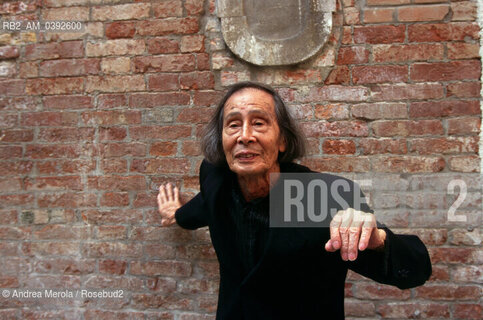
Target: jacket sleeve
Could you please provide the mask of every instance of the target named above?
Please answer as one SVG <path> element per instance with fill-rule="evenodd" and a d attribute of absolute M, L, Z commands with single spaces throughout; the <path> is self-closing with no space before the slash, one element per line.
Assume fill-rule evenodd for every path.
<path fill-rule="evenodd" d="M 192 230 L 203 227 L 208 225 L 208 211 L 206 207 L 205 202 L 203 195 L 203 188 L 206 181 L 209 175 L 210 170 L 213 170 L 213 166 L 209 164 L 205 159 L 201 165 L 199 178 L 201 191 L 197 195 L 184 205 L 176 211 L 175 215 L 176 223 L 183 228 Z"/>
<path fill-rule="evenodd" d="M 416 235 L 397 235 L 387 228 L 382 227 L 386 232 L 386 239 L 384 249 L 380 251 L 372 250 L 367 250 L 360 252 L 358 258 L 352 262 L 348 262 L 350 269 L 362 275 L 384 284 L 394 285 L 401 289 L 405 289 L 415 287 L 424 284 L 427 279 L 431 276 L 432 270 L 430 258 L 427 249 L 421 240 Z"/>
<path fill-rule="evenodd" d="M 193 230 L 208 225 L 206 210 L 205 210 L 203 198 L 201 193 L 198 193 L 197 195 L 184 205 L 175 212 L 175 217 L 177 224 L 183 228 Z"/>

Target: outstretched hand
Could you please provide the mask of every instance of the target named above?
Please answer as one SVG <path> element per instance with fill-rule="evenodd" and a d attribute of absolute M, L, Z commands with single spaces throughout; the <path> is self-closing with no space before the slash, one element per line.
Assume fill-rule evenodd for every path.
<path fill-rule="evenodd" d="M 383 249 L 386 236 L 386 231 L 377 228 L 376 220 L 373 214 L 355 210 L 351 208 L 337 212 L 330 224 L 330 239 L 325 245 L 325 249 L 330 252 L 334 252 L 340 249 L 341 258 L 345 261 L 349 260 L 352 261 L 356 260 L 359 251 L 367 249 Z"/>
<path fill-rule="evenodd" d="M 158 209 L 161 216 L 161 222 L 162 226 L 169 226 L 175 223 L 175 214 L 176 210 L 182 206 L 182 205 L 179 199 L 179 191 L 177 187 L 172 185 L 171 183 L 160 185 L 159 192 L 157 197 Z"/>

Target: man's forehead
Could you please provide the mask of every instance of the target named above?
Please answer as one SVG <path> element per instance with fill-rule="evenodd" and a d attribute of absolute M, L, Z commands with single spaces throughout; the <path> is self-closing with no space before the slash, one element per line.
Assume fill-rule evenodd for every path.
<path fill-rule="evenodd" d="M 245 88 L 232 94 L 226 102 L 224 106 L 224 111 L 228 112 L 233 109 L 259 109 L 261 112 L 261 109 L 267 109 L 267 111 L 274 111 L 274 100 L 271 94 L 262 90 L 254 88 Z"/>

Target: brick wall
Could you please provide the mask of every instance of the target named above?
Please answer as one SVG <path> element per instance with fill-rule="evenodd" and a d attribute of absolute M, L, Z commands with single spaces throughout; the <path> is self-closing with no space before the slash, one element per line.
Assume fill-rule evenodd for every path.
<path fill-rule="evenodd" d="M 200 161 L 199 134 L 226 85 L 249 78 L 276 86 L 300 122 L 309 140 L 309 155 L 301 161 L 316 170 L 335 172 L 371 172 L 448 174 L 479 172 L 478 137 L 481 122 L 479 36 L 480 29 L 476 21 L 476 1 L 387 0 L 339 1 L 331 39 L 317 56 L 296 66 L 271 68 L 252 66 L 237 59 L 226 49 L 221 34 L 214 1 L 192 0 L 139 1 L 109 0 L 50 0 L 4 1 L 0 4 L 1 19 L 62 19 L 83 21 L 86 31 L 79 33 L 0 33 L 0 288 L 86 288 L 90 290 L 113 288 L 125 290 L 123 299 L 28 300 L 0 298 L 0 318 L 44 319 L 49 318 L 90 319 L 213 319 L 217 301 L 218 267 L 207 230 L 186 231 L 177 227 L 161 228 L 155 202 L 157 185 L 167 181 L 177 182 L 187 200 L 198 191 L 197 173 Z M 481 319 L 482 252 L 480 223 L 473 227 L 440 223 L 430 214 L 400 225 L 399 231 L 417 233 L 429 247 L 433 263 L 433 276 L 425 286 L 407 291 L 378 284 L 351 273 L 346 286 L 346 313 L 348 318 L 422 318 Z"/>

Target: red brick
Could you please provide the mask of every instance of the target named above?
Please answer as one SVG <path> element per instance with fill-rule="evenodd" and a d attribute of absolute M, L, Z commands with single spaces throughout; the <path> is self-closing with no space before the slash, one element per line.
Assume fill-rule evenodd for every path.
<path fill-rule="evenodd" d="M 326 79 L 324 83 L 329 85 L 332 84 L 349 84 L 350 82 L 350 71 L 348 67 L 346 66 L 336 66 L 336 67 L 332 69 L 332 70 Z"/>
<path fill-rule="evenodd" d="M 78 118 L 76 113 L 64 112 L 37 112 L 33 113 L 22 113 L 20 121 L 21 125 L 26 126 L 72 126 L 77 124 Z"/>
<path fill-rule="evenodd" d="M 348 64 L 358 64 L 367 63 L 369 59 L 369 52 L 366 47 L 358 46 L 351 47 L 340 47 L 337 60 L 337 64 L 341 65 Z"/>
<path fill-rule="evenodd" d="M 221 92 L 215 91 L 196 91 L 194 92 L 193 103 L 197 106 L 207 106 L 214 105 L 218 104 L 218 103 L 222 96 Z"/>
<path fill-rule="evenodd" d="M 440 60 L 444 59 L 444 46 L 441 44 L 429 44 L 419 43 L 421 44 L 397 45 L 377 45 L 373 46 L 373 56 L 374 62 L 397 62 L 425 60 Z"/>
<path fill-rule="evenodd" d="M 146 3 L 137 3 L 133 4 L 123 4 L 111 6 L 96 6 L 92 8 L 92 20 L 109 20 L 113 19 L 117 20 L 140 19 L 149 17 L 150 5 Z"/>
<path fill-rule="evenodd" d="M 120 76 L 91 76 L 87 77 L 86 86 L 86 92 L 94 92 L 98 91 L 105 92 L 122 92 L 137 91 L 141 91 L 145 90 L 145 85 L 144 78 L 140 75 L 122 75 Z"/>
<path fill-rule="evenodd" d="M 198 141 L 183 141 L 182 146 L 182 153 L 186 156 L 197 156 L 201 155 L 200 144 L 200 142 Z"/>
<path fill-rule="evenodd" d="M 396 154 L 407 154 L 407 144 L 405 139 L 381 139 L 367 138 L 359 140 L 359 145 L 362 150 L 362 153 L 367 155 L 376 154 L 383 154 L 387 153 Z"/>
<path fill-rule="evenodd" d="M 38 204 L 39 208 L 65 207 L 97 207 L 97 197 L 95 194 L 79 193 L 59 193 L 54 194 L 48 193 L 38 195 Z"/>
<path fill-rule="evenodd" d="M 347 7 L 349 8 L 345 8 L 343 12 L 344 21 L 346 25 L 356 25 L 360 24 L 360 10 L 359 12 L 358 8 L 352 7 Z"/>
<path fill-rule="evenodd" d="M 43 97 L 43 103 L 45 108 L 50 109 L 56 109 L 54 110 L 60 109 L 64 110 L 65 109 L 86 109 L 93 108 L 93 97 L 89 96 L 73 95 L 64 95 L 60 96 L 49 96 Z"/>
<path fill-rule="evenodd" d="M 353 105 L 351 109 L 351 113 L 353 117 L 363 119 L 367 119 L 371 120 L 378 119 L 404 118 L 407 118 L 407 109 L 405 103 L 374 103 L 370 104 L 361 104 Z"/>
<path fill-rule="evenodd" d="M 385 157 L 378 157 L 372 161 L 373 170 L 377 172 L 386 172 L 403 173 L 407 172 L 411 173 L 422 172 L 439 172 L 443 170 L 445 166 L 445 162 L 443 158 L 439 157 L 410 156 L 387 156 Z"/>
<path fill-rule="evenodd" d="M 144 40 L 136 39 L 115 39 L 111 40 L 107 40 L 102 42 L 87 42 L 86 49 L 86 55 L 90 57 L 100 56 L 127 55 L 143 54 L 145 51 L 145 44 Z"/>
<path fill-rule="evenodd" d="M 136 110 L 115 111 L 91 111 L 82 113 L 82 118 L 84 123 L 89 126 L 104 125 L 132 124 L 141 124 L 141 112 Z"/>
<path fill-rule="evenodd" d="M 214 76 L 211 72 L 207 71 L 208 72 L 204 72 L 182 73 L 180 76 L 180 83 L 181 89 L 187 90 L 214 89 Z"/>
<path fill-rule="evenodd" d="M 462 283 L 470 282 L 474 282 L 477 278 L 479 283 L 480 281 L 481 283 L 482 273 L 483 275 L 481 265 L 473 266 L 475 265 L 461 266 L 457 265 L 454 268 L 451 273 L 453 282 L 464 282 Z"/>
<path fill-rule="evenodd" d="M 79 93 L 83 92 L 84 84 L 84 79 L 81 77 L 66 77 L 64 78 L 46 78 L 30 79 L 26 80 L 26 86 L 25 91 L 27 94 L 36 95 L 59 94 L 66 94 Z"/>
<path fill-rule="evenodd" d="M 193 310 L 193 301 L 186 298 L 173 295 L 168 295 L 168 296 L 156 294 L 145 294 L 137 293 L 132 295 L 131 300 L 131 304 L 134 308 L 139 309 L 164 309 L 168 308 L 170 309 Z M 161 312 L 163 319 L 171 319 L 165 312 Z"/>
<path fill-rule="evenodd" d="M 180 0 L 167 0 L 169 1 L 164 1 L 160 3 L 156 3 L 152 5 L 152 10 L 153 8 L 154 15 L 156 18 L 177 17 L 181 17 L 183 16 L 183 12 L 182 1 Z"/>
<path fill-rule="evenodd" d="M 483 314 L 482 310 L 483 308 L 481 304 L 473 304 L 468 303 L 464 304 L 456 304 L 454 305 L 453 314 L 454 318 L 469 319 L 481 319 Z"/>
<path fill-rule="evenodd" d="M 0 176 L 19 175 L 25 175 L 29 174 L 32 170 L 33 166 L 33 162 L 29 161 L 17 160 L 15 161 L 10 162 L 6 162 L 4 161 L 0 162 Z M 15 149 L 12 149 L 8 147 L 6 149 L 8 155 L 8 151 L 11 150 L 15 152 Z M 21 151 L 20 149 L 20 154 L 18 155 L 21 155 Z M 12 156 L 15 157 L 15 154 Z M 0 158 L 2 158 L 1 155 Z M 1 153 L 1 148 L 0 151 Z"/>
<path fill-rule="evenodd" d="M 448 268 L 447 266 L 441 266 L 433 265 L 432 268 L 432 274 L 429 280 L 427 281 L 448 281 L 450 278 Z"/>
<path fill-rule="evenodd" d="M 180 48 L 181 52 L 203 52 L 204 50 L 204 45 L 205 37 L 202 35 L 189 35 L 181 37 Z"/>
<path fill-rule="evenodd" d="M 100 167 L 103 173 L 116 173 L 118 174 L 127 172 L 127 162 L 125 159 L 113 158 L 109 158 L 111 159 L 106 159 L 101 162 Z"/>
<path fill-rule="evenodd" d="M 424 135 L 436 135 L 443 134 L 444 130 L 441 121 L 437 120 L 422 120 L 418 121 L 398 120 L 392 121 L 375 121 L 372 126 L 375 135 L 380 136 L 401 136 Z"/>
<path fill-rule="evenodd" d="M 142 143 L 129 142 L 131 143 L 112 143 L 106 144 L 102 147 L 101 152 L 103 157 L 122 157 L 127 155 L 134 156 L 142 157 L 146 155 L 146 145 Z"/>
<path fill-rule="evenodd" d="M 387 285 L 367 283 L 357 283 L 354 297 L 362 299 L 381 299 L 379 300 L 387 299 L 408 300 L 411 296 L 410 290 L 403 290 L 393 287 Z"/>
<path fill-rule="evenodd" d="M 1 47 L 0 48 L 0 59 L 11 59 L 19 57 L 20 54 L 17 46 L 3 46 Z"/>
<path fill-rule="evenodd" d="M 148 49 L 148 53 L 153 54 L 179 53 L 179 47 L 179 41 L 177 40 L 161 37 L 156 37 L 147 40 Z"/>
<path fill-rule="evenodd" d="M 399 43 L 404 41 L 405 37 L 405 25 L 394 26 L 386 25 L 382 25 L 380 26 L 358 26 L 354 27 L 354 43 L 368 43 L 372 44 L 389 43 Z"/>
<path fill-rule="evenodd" d="M 133 160 L 131 171 L 136 172 L 148 174 L 162 174 L 166 173 L 181 174 L 185 174 L 189 172 L 190 166 L 189 162 L 185 159 L 173 158 L 164 158 L 162 159 L 152 159 L 143 161 L 141 160 Z"/>
<path fill-rule="evenodd" d="M 120 141 L 124 140 L 127 136 L 127 131 L 125 128 L 113 127 L 100 127 L 99 130 L 99 141 L 103 142 L 106 141 Z"/>
<path fill-rule="evenodd" d="M 408 71 L 407 66 L 357 66 L 352 68 L 352 72 L 353 82 L 357 84 L 377 83 L 398 82 L 406 82 L 408 78 Z"/>
<path fill-rule="evenodd" d="M 359 156 L 352 157 L 348 156 L 342 156 L 340 157 L 312 158 L 308 158 L 302 161 L 302 164 L 309 167 L 313 170 L 323 172 L 366 172 L 370 170 L 370 162 L 368 158 Z"/>
<path fill-rule="evenodd" d="M 61 59 L 59 60 L 45 61 L 40 63 L 40 69 L 39 67 L 40 76 L 45 77 L 68 76 L 75 76 L 87 74 L 95 74 L 99 73 L 100 69 L 100 59 Z"/>
<path fill-rule="evenodd" d="M 419 84 L 402 84 L 380 85 L 373 86 L 371 89 L 371 93 L 372 97 L 375 101 L 389 101 L 396 100 L 419 99 L 435 99 L 444 97 L 444 89 L 441 84 L 431 83 L 423 83 Z"/>
<path fill-rule="evenodd" d="M 143 214 L 141 210 L 131 209 L 115 208 L 117 209 L 97 209 L 82 210 L 81 214 L 83 222 L 90 224 L 120 224 L 118 223 L 127 224 L 136 224 L 143 220 Z"/>
<path fill-rule="evenodd" d="M 331 101 L 354 101 L 354 102 L 367 100 L 369 93 L 368 89 L 364 87 L 356 86 L 358 87 L 350 87 L 335 85 L 330 86 L 316 87 L 312 87 L 308 93 L 296 92 L 296 100 L 302 102 L 308 102 Z"/>
<path fill-rule="evenodd" d="M 74 145 L 63 145 L 59 144 L 53 145 L 33 144 L 29 144 L 26 149 L 25 156 L 26 157 L 34 159 L 53 158 L 76 158 L 80 155 L 78 148 Z"/>
<path fill-rule="evenodd" d="M 20 191 L 25 188 L 22 187 L 22 182 L 23 181 L 18 178 L 2 178 L 4 177 L 0 178 L 0 192 L 5 192 L 3 193 L 15 191 Z"/>
<path fill-rule="evenodd" d="M 480 132 L 481 119 L 478 117 L 467 117 L 463 118 L 453 118 L 447 120 L 448 132 L 449 135 L 466 134 L 475 134 Z"/>
<path fill-rule="evenodd" d="M 477 4 L 471 1 L 461 1 L 459 2 L 455 2 L 451 3 L 451 9 L 453 14 L 451 20 L 454 21 L 476 21 L 477 15 Z"/>
<path fill-rule="evenodd" d="M 107 23 L 105 29 L 105 34 L 108 39 L 131 38 L 133 38 L 136 32 L 136 26 L 134 22 L 115 21 L 117 22 Z"/>
<path fill-rule="evenodd" d="M 189 104 L 190 100 L 189 94 L 185 93 L 177 93 L 171 93 L 141 94 L 134 94 L 130 95 L 129 104 L 130 107 L 139 108 L 151 108 L 160 106 L 173 105 L 185 105 Z"/>
<path fill-rule="evenodd" d="M 475 43 L 453 42 L 454 43 L 449 43 L 447 44 L 448 52 L 448 58 L 451 59 L 457 60 L 458 59 L 464 59 L 479 58 L 479 45 Z"/>
<path fill-rule="evenodd" d="M 195 59 L 193 55 L 189 54 L 176 54 L 178 55 L 149 56 L 145 56 L 135 57 L 133 60 L 134 64 L 135 72 L 139 72 L 143 73 L 148 72 L 177 72 L 179 71 L 186 72 L 195 70 Z"/>
<path fill-rule="evenodd" d="M 354 141 L 350 140 L 331 140 L 327 139 L 326 141 L 325 139 L 322 145 L 322 149 L 325 154 L 337 154 L 341 155 L 350 154 L 354 154 L 356 150 L 356 147 Z"/>
<path fill-rule="evenodd" d="M 172 140 L 189 137 L 191 134 L 191 125 L 176 125 L 174 126 L 154 126 L 132 127 L 130 129 L 130 135 L 131 139 L 136 140 L 149 140 L 153 139 Z"/>
<path fill-rule="evenodd" d="M 13 158 L 17 158 L 22 156 L 22 147 L 20 146 L 0 146 L 0 159 L 6 159 Z"/>
<path fill-rule="evenodd" d="M 97 104 L 98 108 L 103 109 L 105 109 L 114 108 L 127 106 L 127 100 L 125 95 L 123 94 L 100 94 L 99 96 L 98 94 Z"/>
<path fill-rule="evenodd" d="M 186 0 L 184 6 L 189 16 L 190 15 L 199 15 L 203 14 L 204 10 L 204 2 L 206 1 L 200 0 Z"/>
<path fill-rule="evenodd" d="M 479 79 L 481 70 L 481 63 L 477 60 L 470 60 L 466 61 L 459 61 L 439 63 L 416 63 L 411 66 L 410 76 L 413 81 L 443 81 L 454 80 L 475 79 Z"/>
<path fill-rule="evenodd" d="M 460 138 L 433 138 L 417 139 L 411 140 L 410 146 L 410 152 L 413 152 L 421 154 L 442 153 L 442 154 L 459 153 L 478 153 L 478 137 L 462 137 Z"/>
<path fill-rule="evenodd" d="M 192 17 L 187 17 L 185 18 L 179 18 L 156 20 L 151 20 L 139 21 L 136 25 L 136 29 L 139 35 L 144 36 L 153 36 L 181 34 L 196 34 L 199 30 L 199 19 Z"/>
<path fill-rule="evenodd" d="M 154 74 L 149 76 L 148 81 L 148 89 L 155 91 L 176 91 L 180 88 L 179 81 L 179 75 L 175 73 L 167 73 L 165 74 Z"/>
<path fill-rule="evenodd" d="M 7 96 L 12 96 L 23 95 L 25 91 L 25 80 L 17 79 L 10 79 L 8 80 L 0 80 L 0 95 Z"/>
<path fill-rule="evenodd" d="M 183 277 L 190 276 L 192 271 L 191 264 L 184 261 L 166 260 L 157 262 L 153 261 L 149 262 L 135 262 L 131 263 L 131 274 L 137 275 L 164 276 L 179 276 Z"/>
<path fill-rule="evenodd" d="M 378 314 L 385 318 L 397 318 L 401 319 L 420 318 L 428 319 L 429 318 L 435 318 L 439 319 L 444 318 L 450 318 L 450 310 L 448 304 L 424 303 L 407 303 L 391 302 L 389 303 L 385 303 L 378 306 L 377 309 Z"/>
<path fill-rule="evenodd" d="M 367 0 L 367 5 L 370 6 L 390 5 L 397 5 L 408 4 L 412 1 L 410 0 Z"/>
<path fill-rule="evenodd" d="M 411 118 L 426 117 L 446 117 L 450 116 L 473 115 L 478 115 L 481 113 L 480 108 L 479 101 L 474 100 L 443 100 L 445 101 L 425 102 L 415 102 L 410 105 L 409 111 L 409 115 Z"/>
<path fill-rule="evenodd" d="M 315 108 L 315 117 L 318 119 L 332 120 L 337 119 L 337 120 L 344 119 L 348 119 L 349 117 L 349 112 L 348 105 L 344 104 L 328 104 L 324 105 L 316 105 Z"/>
<path fill-rule="evenodd" d="M 171 156 L 176 155 L 177 151 L 178 144 L 175 142 L 155 142 L 151 145 L 150 149 L 149 154 L 153 156 Z"/>
<path fill-rule="evenodd" d="M 43 128 L 39 129 L 39 132 L 37 137 L 38 141 L 43 142 L 60 142 L 79 141 L 77 142 L 85 141 L 90 142 L 94 140 L 95 132 L 95 128 L 80 128 L 73 127 L 69 128 Z"/>
<path fill-rule="evenodd" d="M 33 132 L 32 130 L 20 129 L 7 129 L 5 130 L 0 130 L 1 141 L 4 142 L 28 142 L 33 141 Z"/>
<path fill-rule="evenodd" d="M 42 109 L 42 105 L 40 97 L 32 97 L 26 96 L 24 97 L 6 97 L 0 98 L 0 109 L 3 111 L 10 111 L 8 110 L 27 112 L 38 111 Z"/>
<path fill-rule="evenodd" d="M 428 249 L 430 254 L 432 263 L 441 263 L 439 262 L 457 264 L 473 263 L 474 261 L 473 255 L 476 250 L 472 248 L 456 247 L 437 247 Z"/>
<path fill-rule="evenodd" d="M 480 297 L 480 288 L 477 286 L 468 286 L 446 285 L 433 285 L 429 286 L 425 286 L 416 288 L 416 298 L 420 298 L 430 300 L 478 300 Z"/>
<path fill-rule="evenodd" d="M 25 46 L 25 59 L 28 60 L 59 59 L 60 58 L 71 58 L 82 57 L 84 54 L 84 48 L 83 41 L 81 40 L 79 41 L 73 41 L 59 42 L 47 43 L 29 44 Z"/>
<path fill-rule="evenodd" d="M 317 122 L 306 122 L 302 123 L 302 127 L 307 137 L 340 137 L 344 136 L 349 137 L 356 137 L 367 136 L 369 131 L 368 127 L 366 122 L 360 121 L 336 121 L 332 122 L 324 121 L 319 121 Z"/>
<path fill-rule="evenodd" d="M 410 42 L 439 42 L 455 40 L 463 40 L 467 37 L 474 40 L 478 39 L 479 28 L 476 23 L 457 22 L 459 23 L 426 24 L 416 24 L 408 26 L 408 36 Z"/>
<path fill-rule="evenodd" d="M 196 61 L 196 65 L 197 65 L 196 69 L 201 71 L 205 71 L 210 70 L 210 55 L 206 53 L 195 53 Z"/>
<path fill-rule="evenodd" d="M 91 236 L 90 232 L 90 228 L 85 226 L 73 226 L 61 224 L 48 224 L 37 230 L 33 233 L 34 239 L 50 239 L 54 240 L 59 239 L 67 240 L 82 239 L 86 239 Z"/>
<path fill-rule="evenodd" d="M 398 8 L 398 21 L 406 22 L 419 21 L 427 22 L 430 21 L 436 21 L 443 20 L 449 12 L 450 7 L 447 5 L 419 5 L 417 6 L 411 6 Z"/>
<path fill-rule="evenodd" d="M 95 229 L 97 229 L 97 239 L 108 240 L 117 240 L 126 239 L 127 228 L 124 226 L 99 226 Z M 119 206 L 119 204 L 115 204 L 112 206 Z"/>
<path fill-rule="evenodd" d="M 2 114 L 0 117 L 0 127 L 11 128 L 18 126 L 18 114 L 13 114 L 9 113 L 11 114 Z"/>
<path fill-rule="evenodd" d="M 477 156 L 473 155 L 471 156 L 457 156 L 449 158 L 449 167 L 451 171 L 464 172 L 480 172 L 480 158 Z"/>
<path fill-rule="evenodd" d="M 215 111 L 211 108 L 184 108 L 179 114 L 177 118 L 177 122 L 184 123 L 206 123 L 211 119 L 213 111 Z"/>
<path fill-rule="evenodd" d="M 134 258 L 142 256 L 142 248 L 140 244 L 120 243 L 122 242 L 106 242 L 84 243 L 82 247 L 82 255 L 85 257 L 100 258 L 117 257 L 126 258 L 130 257 Z"/>
<path fill-rule="evenodd" d="M 26 239 L 30 237 L 30 228 L 26 227 L 16 228 L 18 227 L 2 227 L 4 226 L 0 227 L 0 239 L 5 240 L 17 240 Z"/>
<path fill-rule="evenodd" d="M 468 97 L 479 97 L 480 95 L 480 90 L 481 86 L 479 82 L 460 82 L 456 83 L 449 83 L 447 86 L 447 96 L 450 97 L 454 96 L 457 97 L 461 98 Z"/>
<path fill-rule="evenodd" d="M 142 190 L 146 188 L 146 182 L 144 176 L 136 176 L 112 176 L 90 177 L 89 180 L 89 186 L 91 189 L 104 190 L 117 190 L 121 191 Z"/>
<path fill-rule="evenodd" d="M 390 22 L 394 21 L 395 8 L 383 8 L 381 9 L 370 9 L 364 10 L 364 23 L 379 23 Z"/>
<path fill-rule="evenodd" d="M 126 273 L 127 267 L 127 262 L 122 260 L 117 260 L 108 259 L 104 260 L 100 260 L 99 263 L 99 272 L 101 273 L 105 273 L 121 275 Z"/>

